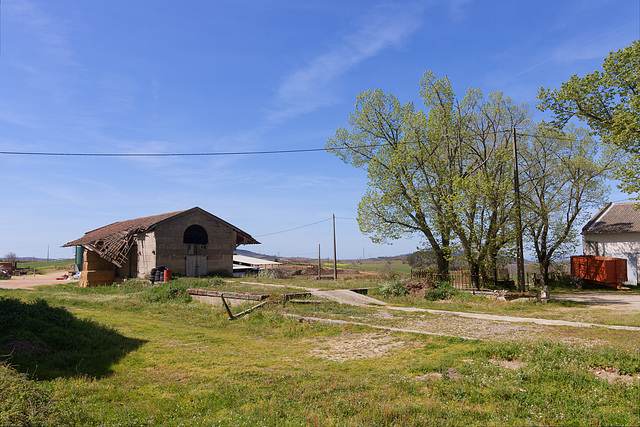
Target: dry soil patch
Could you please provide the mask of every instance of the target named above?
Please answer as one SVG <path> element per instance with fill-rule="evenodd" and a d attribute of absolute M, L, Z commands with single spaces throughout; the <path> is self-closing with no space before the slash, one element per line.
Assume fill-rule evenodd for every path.
<path fill-rule="evenodd" d="M 407 343 L 385 334 L 376 333 L 354 334 L 346 334 L 318 341 L 318 346 L 310 351 L 311 355 L 317 357 L 340 362 L 356 359 L 382 357 L 394 351 L 412 346 L 412 344 Z"/>
<path fill-rule="evenodd" d="M 50 285 L 73 281 L 73 280 L 69 278 L 61 280 L 57 280 L 69 274 L 68 270 L 61 270 L 40 275 L 36 274 L 33 274 L 17 276 L 13 276 L 8 280 L 4 280 L 0 281 L 0 288 L 5 289 L 30 289 L 37 286 Z"/>

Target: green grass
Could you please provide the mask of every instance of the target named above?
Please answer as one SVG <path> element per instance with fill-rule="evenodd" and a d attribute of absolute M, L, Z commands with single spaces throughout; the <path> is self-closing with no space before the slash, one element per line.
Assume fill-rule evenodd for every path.
<path fill-rule="evenodd" d="M 26 269 L 28 272 L 38 274 L 44 274 L 50 272 L 61 270 L 73 270 L 74 266 L 74 261 L 72 258 L 67 260 L 45 261 L 18 261 L 17 267 L 21 269 Z"/>
<path fill-rule="evenodd" d="M 393 272 L 405 275 L 409 275 L 411 271 L 411 267 L 407 263 L 397 259 L 368 259 L 364 260 L 351 261 L 349 269 L 350 268 L 367 271 L 376 271 L 382 274 L 387 274 Z"/>
<path fill-rule="evenodd" d="M 374 330 L 354 325 L 337 326 L 299 323 L 281 316 L 293 306 L 275 304 L 230 322 L 223 308 L 185 301 L 171 288 L 183 286 L 175 283 L 152 287 L 136 281 L 115 287 L 80 288 L 67 284 L 38 288 L 34 291 L 0 291 L 0 347 L 15 339 L 36 343 L 51 350 L 37 354 L 2 356 L 12 367 L 9 375 L 0 375 L 0 391 L 23 389 L 48 417 L 31 417 L 32 425 L 126 426 L 133 425 L 194 426 L 266 426 L 529 425 L 636 425 L 640 423 L 639 383 L 606 382 L 593 374 L 590 368 L 609 368 L 636 374 L 640 371 L 639 354 L 612 348 L 583 348 L 554 343 L 509 341 L 497 343 Z M 370 309 L 327 304 L 312 308 L 329 316 L 366 317 Z M 346 347 L 353 348 L 352 357 L 339 362 L 323 356 L 323 352 L 343 354 Z M 8 409 L 0 403 L 0 414 L 25 414 L 26 408 L 15 405 Z M 504 368 L 495 362 L 502 360 L 520 361 L 518 369 Z M 156 291 L 162 298 L 149 298 Z"/>

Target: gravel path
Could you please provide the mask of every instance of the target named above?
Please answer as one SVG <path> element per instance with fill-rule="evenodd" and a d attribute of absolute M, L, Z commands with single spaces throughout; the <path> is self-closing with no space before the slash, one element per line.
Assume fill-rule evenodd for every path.
<path fill-rule="evenodd" d="M 539 325 L 553 326 L 586 327 L 601 327 L 611 329 L 635 331 L 640 331 L 639 327 L 597 324 L 593 323 L 534 318 L 496 315 L 428 309 L 406 307 L 390 306 L 383 302 L 370 297 L 347 290 L 334 290 L 332 291 L 315 291 L 311 293 L 317 297 L 322 297 L 337 302 L 350 305 L 365 307 L 375 307 L 387 310 L 392 310 L 419 313 L 425 313 L 483 320 L 494 322 L 527 323 L 531 323 Z"/>

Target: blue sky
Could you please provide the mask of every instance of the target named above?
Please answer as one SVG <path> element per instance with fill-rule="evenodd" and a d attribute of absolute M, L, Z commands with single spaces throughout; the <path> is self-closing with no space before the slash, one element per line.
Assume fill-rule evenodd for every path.
<path fill-rule="evenodd" d="M 135 0 L 102 2 L 70 0 L 6 0 L 1 3 L 0 54 L 0 151 L 83 153 L 168 153 L 241 152 L 322 148 L 338 127 L 345 125 L 359 92 L 378 88 L 419 105 L 419 80 L 426 69 L 450 78 L 459 97 L 471 86 L 487 93 L 500 90 L 518 102 L 534 104 L 539 87 L 557 87 L 574 74 L 583 75 L 601 67 L 603 57 L 639 38 L 640 6 L 638 0 L 488 1 L 341 1 L 247 0 L 219 1 Z M 356 226 L 356 207 L 365 189 L 367 175 L 323 151 L 310 153 L 167 158 L 55 157 L 0 155 L 0 179 L 3 185 L 0 213 L 0 257 L 11 251 L 21 256 L 56 257 L 70 256 L 73 251 L 60 245 L 82 236 L 85 232 L 113 222 L 199 206 L 253 235 L 263 244 L 243 248 L 274 255 L 315 257 L 320 244 L 323 258 L 333 256 L 331 218 L 335 213 L 338 259 L 383 256 L 413 252 L 421 239 L 406 239 L 390 245 L 374 245 Z M 614 190 L 612 201 L 628 198 Z"/>

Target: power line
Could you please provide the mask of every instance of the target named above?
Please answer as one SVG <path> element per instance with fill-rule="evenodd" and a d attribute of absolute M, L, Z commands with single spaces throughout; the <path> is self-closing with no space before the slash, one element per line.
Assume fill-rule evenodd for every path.
<path fill-rule="evenodd" d="M 328 218 L 313 223 L 304 225 L 297 227 L 285 230 L 259 235 L 254 236 L 257 237 L 261 237 L 284 233 L 292 231 L 311 226 L 324 222 L 326 222 L 332 220 L 332 218 Z"/>
<path fill-rule="evenodd" d="M 292 231 L 311 226 L 324 222 L 326 222 L 332 220 L 332 218 L 328 218 L 316 222 L 289 229 L 276 232 L 269 233 L 260 235 L 256 235 L 255 237 L 261 237 L 273 235 L 280 234 Z M 342 217 L 335 216 L 336 219 L 353 220 L 357 220 L 356 218 Z"/>
<path fill-rule="evenodd" d="M 74 153 L 52 152 L 31 152 L 9 151 L 0 151 L 0 154 L 11 155 L 53 156 L 72 156 L 95 157 L 186 157 L 209 156 L 251 155 L 278 154 L 294 153 L 311 152 L 326 151 L 326 148 L 315 148 L 311 149 L 278 150 L 262 151 L 232 152 L 212 152 L 190 153 Z"/>
<path fill-rule="evenodd" d="M 333 151 L 340 151 L 358 149 L 375 148 L 385 146 L 389 144 L 388 142 L 358 145 L 326 148 L 318 148 L 279 150 L 249 151 L 229 152 L 209 152 L 187 153 L 85 153 L 61 152 L 0 151 L 0 155 L 34 156 L 73 157 L 175 157 L 203 157 L 226 156 L 255 155 L 284 154 L 307 153 Z M 517 133 L 518 136 L 531 137 L 540 137 L 557 140 L 568 140 L 573 139 L 567 137 L 551 136 L 523 133 Z M 407 140 L 396 142 L 400 145 L 417 144 L 423 142 L 438 142 L 436 141 L 426 141 Z M 498 132 L 504 133 L 512 131 L 505 131 L 507 130 Z"/>

